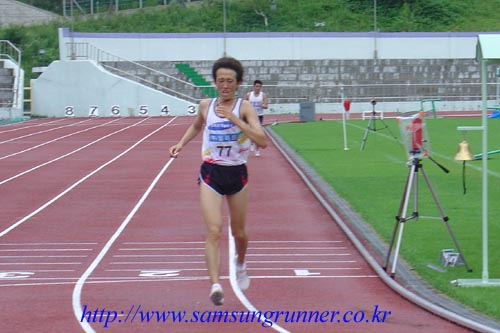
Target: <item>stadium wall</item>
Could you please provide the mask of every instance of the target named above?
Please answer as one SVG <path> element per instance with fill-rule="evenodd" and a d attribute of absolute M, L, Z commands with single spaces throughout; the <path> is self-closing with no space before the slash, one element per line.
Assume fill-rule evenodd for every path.
<path fill-rule="evenodd" d="M 478 33 L 473 32 L 461 33 L 392 33 L 375 32 L 357 33 L 314 32 L 306 33 L 137 33 L 94 33 L 72 32 L 62 27 L 59 31 L 60 60 L 69 59 L 70 55 L 69 43 L 87 43 L 112 54 L 133 61 L 189 61 L 214 60 L 226 54 L 241 60 L 304 60 L 327 59 L 474 59 Z"/>
<path fill-rule="evenodd" d="M 32 116 L 57 117 L 117 116 L 153 116 L 176 115 L 187 115 L 196 113 L 195 106 L 185 101 L 108 72 L 92 60 L 77 60 L 73 61 L 55 61 L 41 74 L 39 78 L 31 81 L 32 91 Z"/>
<path fill-rule="evenodd" d="M 342 78 L 351 79 L 358 73 L 368 70 L 383 60 L 419 60 L 415 73 L 422 72 L 422 68 L 429 64 L 452 59 L 461 59 L 470 66 L 462 68 L 466 73 L 476 72 L 474 61 L 478 33 L 281 33 L 95 33 L 73 32 L 63 28 L 59 30 L 60 63 L 74 62 L 73 66 L 89 66 L 84 62 L 68 61 L 74 55 L 70 46 L 75 44 L 90 45 L 118 57 L 135 62 L 210 62 L 226 54 L 246 62 L 259 61 L 274 61 L 278 64 L 282 60 L 296 61 L 297 63 L 324 60 L 359 59 L 369 63 L 365 68 L 361 66 L 346 69 L 341 74 Z M 121 86 L 122 92 L 115 95 L 113 102 L 102 92 L 110 90 L 100 81 L 94 79 L 82 71 L 72 71 L 78 75 L 84 75 L 85 79 L 71 78 L 71 74 L 60 71 L 62 64 L 50 66 L 33 84 L 35 99 L 31 110 L 40 115 L 49 115 L 47 110 L 52 110 L 49 116 L 63 116 L 67 105 L 79 110 L 77 114 L 87 114 L 92 107 L 97 105 L 109 111 L 110 105 L 118 105 L 125 96 L 137 96 L 136 101 L 126 109 L 139 110 L 141 105 L 149 104 L 150 88 L 132 86 L 131 81 Z M 35 82 L 46 79 L 48 74 L 54 79 L 57 75 L 63 76 L 65 81 L 70 80 L 81 89 L 74 90 L 68 85 L 61 84 L 57 89 L 49 89 L 48 81 L 42 84 Z M 299 103 L 271 105 L 270 109 L 277 113 L 299 113 Z M 406 106 L 400 103 L 395 107 L 386 103 L 380 104 L 381 108 L 403 112 L 415 110 L 419 103 L 418 99 Z M 343 112 L 336 103 L 316 103 L 316 113 Z M 456 106 L 451 103 L 447 104 L 450 109 L 476 109 L 481 104 L 478 99 L 466 103 L 462 101 Z M 185 111 L 190 110 L 193 106 L 186 102 L 178 107 L 171 109 L 172 114 L 190 114 Z M 351 110 L 362 113 L 367 107 L 365 102 L 360 105 L 353 104 Z M 78 95 L 84 88 L 96 92 L 85 97 Z M 411 84 L 425 83 L 425 79 L 416 75 Z M 448 73 L 442 72 L 443 80 L 454 81 L 447 78 Z M 104 76 L 102 68 L 93 72 Z M 113 80 L 126 80 L 115 75 Z M 55 99 L 64 99 L 55 106 Z M 61 93 L 61 89 L 72 90 L 67 93 Z M 95 82 L 95 86 L 86 83 Z M 279 72 L 280 68 L 274 69 Z"/>

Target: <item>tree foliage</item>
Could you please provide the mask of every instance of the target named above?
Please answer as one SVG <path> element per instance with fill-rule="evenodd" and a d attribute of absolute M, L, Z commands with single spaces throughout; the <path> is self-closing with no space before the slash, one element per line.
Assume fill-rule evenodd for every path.
<path fill-rule="evenodd" d="M 90 32 L 223 32 L 223 4 L 226 3 L 226 32 L 316 32 L 320 31 L 337 32 L 361 32 L 374 30 L 374 4 L 376 3 L 377 20 L 376 25 L 380 32 L 453 31 L 500 31 L 500 23 L 495 14 L 500 5 L 500 0 L 479 1 L 473 0 L 379 0 L 375 1 L 363 0 L 206 0 L 192 1 L 190 6 L 186 6 L 184 0 L 168 0 L 169 5 L 146 8 L 130 12 L 101 11 L 98 15 L 75 15 L 74 31 Z M 0 39 L 8 39 L 23 51 L 23 66 L 29 76 L 29 69 L 35 66 L 44 66 L 59 57 L 57 28 L 62 27 L 70 28 L 72 25 L 69 18 L 47 24 L 29 27 L 13 26 L 0 29 Z M 61 0 L 23 0 L 28 3 L 49 10 L 58 11 L 62 5 Z M 163 0 L 143 0 L 143 4 L 163 3 Z M 101 0 L 100 4 L 109 4 L 111 0 Z M 126 0 L 131 3 L 137 0 Z"/>

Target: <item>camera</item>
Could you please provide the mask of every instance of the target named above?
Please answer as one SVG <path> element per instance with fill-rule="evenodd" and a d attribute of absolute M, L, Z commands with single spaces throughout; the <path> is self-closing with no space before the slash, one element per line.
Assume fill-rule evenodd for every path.
<path fill-rule="evenodd" d="M 425 121 L 425 114 L 422 112 L 418 112 L 412 115 L 402 116 L 397 117 L 396 119 L 400 129 L 402 141 L 410 157 L 415 158 L 419 158 L 428 157 L 430 153 L 430 146 Z"/>

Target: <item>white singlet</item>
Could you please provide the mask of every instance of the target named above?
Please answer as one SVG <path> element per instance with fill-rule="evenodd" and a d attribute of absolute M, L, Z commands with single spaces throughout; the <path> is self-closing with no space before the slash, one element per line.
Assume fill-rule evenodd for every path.
<path fill-rule="evenodd" d="M 262 92 L 260 92 L 258 96 L 255 96 L 255 94 L 252 90 L 252 92 L 250 92 L 249 101 L 254 107 L 256 111 L 259 116 L 263 115 L 264 111 L 262 106 L 264 101 L 264 93 Z"/>
<path fill-rule="evenodd" d="M 224 118 L 219 117 L 215 112 L 216 97 L 210 103 L 207 111 L 205 127 L 203 133 L 202 154 L 202 158 L 204 162 L 212 163 L 220 165 L 241 165 L 247 162 L 251 142 L 238 126 Z M 243 98 L 238 98 L 235 103 L 232 111 L 239 119 L 241 105 Z"/>

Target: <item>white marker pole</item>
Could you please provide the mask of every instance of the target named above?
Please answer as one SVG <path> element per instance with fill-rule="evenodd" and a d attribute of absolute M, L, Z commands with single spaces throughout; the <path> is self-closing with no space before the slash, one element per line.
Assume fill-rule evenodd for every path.
<path fill-rule="evenodd" d="M 346 113 L 347 111 L 344 106 L 344 90 L 342 86 L 340 89 L 341 98 L 341 102 L 343 110 L 342 114 L 343 124 L 343 128 L 344 146 L 344 151 L 349 150 L 349 148 L 347 146 L 347 140 L 346 121 Z"/>

